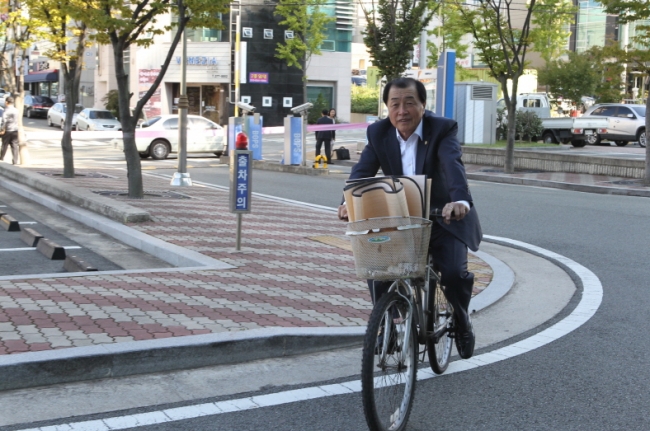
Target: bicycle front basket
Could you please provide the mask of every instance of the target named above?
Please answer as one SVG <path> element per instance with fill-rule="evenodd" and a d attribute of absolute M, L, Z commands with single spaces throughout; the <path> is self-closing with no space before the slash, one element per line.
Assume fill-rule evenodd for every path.
<path fill-rule="evenodd" d="M 427 256 L 431 227 L 431 221 L 426 219 L 413 217 L 378 217 L 349 223 L 346 235 L 350 237 L 355 260 L 356 274 L 361 279 L 388 280 L 420 277 L 424 277 L 427 261 Z"/>

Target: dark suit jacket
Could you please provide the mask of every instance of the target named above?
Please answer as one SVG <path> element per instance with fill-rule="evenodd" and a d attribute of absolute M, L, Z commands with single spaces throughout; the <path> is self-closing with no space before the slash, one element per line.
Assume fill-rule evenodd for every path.
<path fill-rule="evenodd" d="M 316 139 L 327 140 L 325 141 L 330 141 L 335 138 L 335 131 L 331 130 L 325 130 L 321 131 L 317 131 L 315 134 Z M 316 124 L 322 125 L 323 124 L 334 124 L 335 122 L 333 119 L 327 116 L 325 117 L 321 116 L 317 121 Z"/>
<path fill-rule="evenodd" d="M 458 125 L 456 121 L 439 116 L 429 111 L 425 111 L 422 131 L 423 139 L 419 141 L 416 154 L 416 174 L 423 174 L 432 179 L 431 208 L 442 208 L 446 203 L 464 200 L 470 203 L 471 210 L 462 221 L 453 221 L 448 225 L 437 218 L 439 224 L 468 246 L 471 250 L 476 251 L 482 238 L 482 233 L 477 213 L 468 186 L 464 166 L 461 159 L 462 152 L 457 136 Z M 352 169 L 350 180 L 375 176 L 380 168 L 384 175 L 403 175 L 400 146 L 396 136 L 396 130 L 387 118 L 369 126 L 367 131 L 368 143 L 364 149 L 357 164 Z"/>

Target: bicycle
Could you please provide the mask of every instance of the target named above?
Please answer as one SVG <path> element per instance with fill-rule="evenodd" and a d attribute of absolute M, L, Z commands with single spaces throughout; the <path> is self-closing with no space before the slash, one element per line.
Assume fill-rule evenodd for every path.
<path fill-rule="evenodd" d="M 428 352 L 429 364 L 434 373 L 442 374 L 448 367 L 453 341 L 453 309 L 446 299 L 438 274 L 428 253 L 431 220 L 410 217 L 383 217 L 349 223 L 349 230 L 345 233 L 351 237 L 357 275 L 361 278 L 392 281 L 387 293 L 375 304 L 369 320 L 363 346 L 361 378 L 364 413 L 370 429 L 398 431 L 405 428 L 411 410 L 416 383 L 417 366 Z"/>

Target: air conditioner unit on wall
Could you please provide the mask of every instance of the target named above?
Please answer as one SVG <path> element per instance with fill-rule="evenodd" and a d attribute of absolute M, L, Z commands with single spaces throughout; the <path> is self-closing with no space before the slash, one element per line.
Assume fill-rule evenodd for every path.
<path fill-rule="evenodd" d="M 454 106 L 454 118 L 458 123 L 458 138 L 461 144 L 494 144 L 496 139 L 497 93 L 497 84 L 482 82 L 456 82 L 454 91 L 455 95 Z"/>

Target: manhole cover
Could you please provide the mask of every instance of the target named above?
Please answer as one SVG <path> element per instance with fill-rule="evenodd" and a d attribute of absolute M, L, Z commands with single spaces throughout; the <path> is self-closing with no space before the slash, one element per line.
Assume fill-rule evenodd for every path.
<path fill-rule="evenodd" d="M 152 198 L 175 199 L 191 199 L 191 197 L 186 195 L 171 191 L 144 191 L 144 198 Z M 110 190 L 108 191 L 94 191 L 92 192 L 104 196 L 117 197 L 121 197 L 128 198 L 128 191 L 120 190 L 121 191 Z"/>
<path fill-rule="evenodd" d="M 75 173 L 75 178 L 77 177 L 94 178 L 118 178 L 116 177 L 105 174 L 96 172 L 91 172 L 93 173 L 84 173 L 86 174 Z M 52 177 L 63 177 L 63 173 L 43 172 L 39 172 L 39 174 Z"/>

